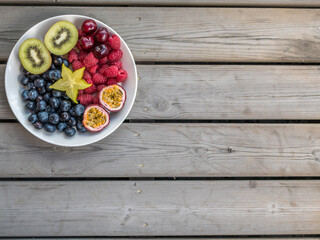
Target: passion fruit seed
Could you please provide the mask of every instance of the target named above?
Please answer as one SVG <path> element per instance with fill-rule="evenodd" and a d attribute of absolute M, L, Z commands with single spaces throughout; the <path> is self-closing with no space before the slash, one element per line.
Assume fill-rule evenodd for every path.
<path fill-rule="evenodd" d="M 102 97 L 103 101 L 107 103 L 107 104 L 113 108 L 118 108 L 121 104 L 122 99 L 123 97 L 123 93 L 119 88 L 115 87 L 111 88 L 109 88 L 104 91 Z"/>
<path fill-rule="evenodd" d="M 90 126 L 88 127 L 96 128 L 100 126 L 105 124 L 107 120 L 106 117 L 99 109 L 95 108 L 90 108 L 87 115 L 86 121 L 86 125 Z"/>

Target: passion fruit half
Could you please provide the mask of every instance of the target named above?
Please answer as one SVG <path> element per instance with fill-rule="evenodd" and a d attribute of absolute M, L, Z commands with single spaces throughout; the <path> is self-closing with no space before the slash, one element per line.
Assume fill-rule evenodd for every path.
<path fill-rule="evenodd" d="M 100 131 L 108 125 L 110 121 L 110 118 L 108 112 L 98 105 L 91 105 L 87 107 L 83 115 L 83 124 L 85 128 L 89 131 L 93 132 L 97 132 Z"/>
<path fill-rule="evenodd" d="M 126 91 L 120 85 L 116 84 L 105 87 L 101 90 L 99 94 L 99 98 L 100 104 L 108 110 L 112 112 L 116 112 L 122 109 L 126 100 Z"/>

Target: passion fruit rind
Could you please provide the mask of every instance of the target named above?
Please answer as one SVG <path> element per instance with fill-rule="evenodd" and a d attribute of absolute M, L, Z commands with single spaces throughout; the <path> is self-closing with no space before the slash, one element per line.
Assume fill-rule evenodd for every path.
<path fill-rule="evenodd" d="M 111 112 L 116 112 L 120 111 L 123 107 L 125 103 L 126 99 L 126 93 L 125 89 L 121 86 L 117 84 L 116 84 L 105 87 L 99 93 L 99 101 L 101 105 L 102 106 L 107 110 Z"/>
<path fill-rule="evenodd" d="M 100 106 L 96 104 L 88 105 L 83 115 L 83 125 L 88 131 L 92 132 L 96 132 L 100 131 L 106 127 L 110 122 L 110 117 L 108 112 Z"/>

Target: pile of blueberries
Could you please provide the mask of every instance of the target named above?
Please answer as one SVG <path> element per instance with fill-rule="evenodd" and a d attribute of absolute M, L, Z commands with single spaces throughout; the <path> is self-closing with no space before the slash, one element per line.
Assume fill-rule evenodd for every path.
<path fill-rule="evenodd" d="M 75 135 L 76 129 L 81 133 L 86 132 L 86 129 L 82 123 L 85 107 L 80 104 L 76 104 L 63 92 L 49 88 L 53 83 L 61 78 L 61 68 L 63 63 L 67 67 L 69 66 L 69 62 L 60 56 L 52 56 L 53 63 L 50 69 L 41 75 L 34 75 L 23 69 L 23 74 L 20 80 L 21 84 L 25 87 L 21 94 L 22 98 L 26 103 L 25 107 L 32 112 L 27 119 L 33 124 L 36 129 L 43 129 L 47 132 L 52 133 L 56 131 L 64 132 L 66 136 L 71 137 Z"/>

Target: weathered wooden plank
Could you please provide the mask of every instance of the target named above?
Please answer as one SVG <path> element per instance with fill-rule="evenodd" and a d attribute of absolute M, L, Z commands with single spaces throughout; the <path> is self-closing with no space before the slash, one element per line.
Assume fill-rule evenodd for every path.
<path fill-rule="evenodd" d="M 319 234 L 320 223 L 319 216 L 320 181 L 314 181 L 157 181 L 139 181 L 135 182 L 127 181 L 96 181 L 20 182 L 0 182 L 0 236 L 126 236 L 223 235 L 255 235 L 278 234 Z"/>
<path fill-rule="evenodd" d="M 209 62 L 320 62 L 319 16 L 320 9 L 248 8 L 199 8 L 133 7 L 128 8 L 118 7 L 31 7 L 3 6 L 0 10 L 0 19 L 1 23 L 0 30 L 1 37 L 0 42 L 0 60 L 5 60 L 16 41 L 25 31 L 36 23 L 49 17 L 64 14 L 82 14 L 97 18 L 112 26 L 125 40 L 133 51 L 136 61 L 148 61 Z"/>
<path fill-rule="evenodd" d="M 32 136 L 18 124 L 12 123 L 1 123 L 0 128 L 0 177 L 4 178 L 17 177 L 27 178 L 32 177 L 180 177 L 184 176 L 195 177 L 283 176 L 320 176 L 320 149 L 319 124 L 158 124 L 132 123 L 124 124 L 109 137 L 97 143 L 85 147 L 73 148 L 56 147 L 43 142 Z"/>
<path fill-rule="evenodd" d="M 320 119 L 320 83 L 319 79 L 320 71 L 318 66 L 281 66 L 229 65 L 138 65 L 138 71 L 140 78 L 136 101 L 128 119 Z M 4 88 L 0 86 L 0 119 L 14 119 L 4 94 Z M 3 87 L 4 66 L 0 65 L 0 83 Z"/>
<path fill-rule="evenodd" d="M 264 6 L 279 7 L 319 7 L 320 5 L 319 0 L 196 0 L 198 1 L 192 0 L 139 0 L 78 0 L 57 0 L 57 4 L 62 4 L 60 5 L 68 4 L 91 5 L 150 5 L 159 6 L 163 5 L 170 6 L 168 5 L 181 6 L 241 6 L 260 7 Z"/>

